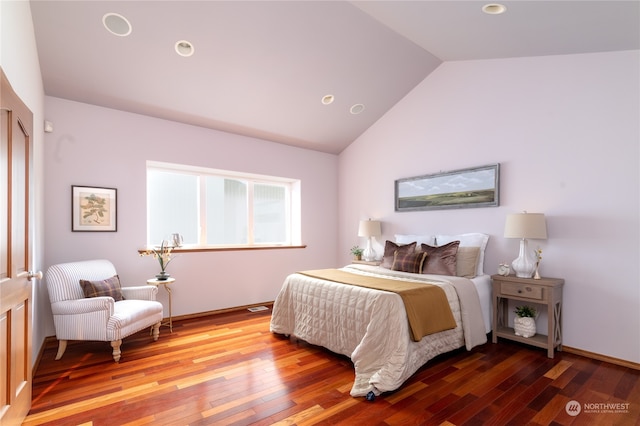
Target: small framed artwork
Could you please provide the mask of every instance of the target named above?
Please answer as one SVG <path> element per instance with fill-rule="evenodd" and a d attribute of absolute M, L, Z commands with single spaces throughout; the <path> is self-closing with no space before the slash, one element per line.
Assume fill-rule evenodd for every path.
<path fill-rule="evenodd" d="M 395 211 L 405 211 L 451 209 L 481 207 L 492 207 L 499 206 L 499 164 L 459 170 L 395 180 Z"/>
<path fill-rule="evenodd" d="M 114 188 L 108 188 L 84 186 L 78 186 L 72 185 L 72 231 L 114 232 L 117 231 L 117 190 Z"/>

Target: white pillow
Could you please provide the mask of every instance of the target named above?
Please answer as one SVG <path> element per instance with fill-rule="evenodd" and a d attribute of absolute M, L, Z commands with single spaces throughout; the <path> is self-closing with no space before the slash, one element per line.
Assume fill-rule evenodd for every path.
<path fill-rule="evenodd" d="M 437 235 L 436 239 L 438 246 L 446 244 L 455 241 L 460 241 L 460 247 L 480 247 L 480 251 L 477 268 L 477 275 L 484 275 L 484 270 L 483 270 L 485 250 L 489 239 L 489 235 L 480 233 L 465 233 L 467 234 L 451 235 Z"/>
<path fill-rule="evenodd" d="M 416 249 L 419 249 L 422 243 L 427 244 L 431 246 L 435 246 L 435 235 L 411 235 L 395 234 L 395 242 L 398 244 L 409 244 L 415 241 L 416 243 Z"/>

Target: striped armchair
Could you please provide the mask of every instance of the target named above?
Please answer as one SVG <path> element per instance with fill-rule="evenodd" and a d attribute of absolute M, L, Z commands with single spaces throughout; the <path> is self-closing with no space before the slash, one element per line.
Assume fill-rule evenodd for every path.
<path fill-rule="evenodd" d="M 120 287 L 118 278 L 110 290 L 117 292 L 104 297 L 100 291 L 95 292 L 86 297 L 87 285 L 106 281 L 113 282 L 113 277 L 117 275 L 114 265 L 109 260 L 89 260 L 53 265 L 47 270 L 46 279 L 53 315 L 56 334 L 59 344 L 56 360 L 60 359 L 65 352 L 68 340 L 109 341 L 113 349 L 113 357 L 116 362 L 120 361 L 122 339 L 147 327 L 151 327 L 154 341 L 159 338 L 159 329 L 163 315 L 163 305 L 155 300 L 158 289 L 154 286 Z M 121 294 L 124 300 L 115 301 Z"/>

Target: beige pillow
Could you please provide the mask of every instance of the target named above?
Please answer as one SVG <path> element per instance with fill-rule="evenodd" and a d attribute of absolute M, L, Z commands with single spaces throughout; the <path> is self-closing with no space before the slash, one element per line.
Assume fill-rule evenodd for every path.
<path fill-rule="evenodd" d="M 485 250 L 489 239 L 489 235 L 481 233 L 465 233 L 467 234 L 451 235 L 436 235 L 436 241 L 439 246 L 455 240 L 460 241 L 460 247 L 480 247 L 480 253 L 475 274 L 476 275 L 483 275 L 484 273 L 483 267 L 484 263 Z"/>
<path fill-rule="evenodd" d="M 480 247 L 470 247 L 472 246 L 464 247 L 458 247 L 456 259 L 456 275 L 461 277 L 472 278 L 476 278 L 477 265 L 480 252 Z"/>

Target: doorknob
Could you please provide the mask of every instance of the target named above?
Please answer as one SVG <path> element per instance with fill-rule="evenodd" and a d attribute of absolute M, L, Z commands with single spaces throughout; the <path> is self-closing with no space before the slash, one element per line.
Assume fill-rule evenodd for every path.
<path fill-rule="evenodd" d="M 39 280 L 41 280 L 43 277 L 43 273 L 40 271 L 37 272 L 29 271 L 27 277 L 28 280 L 31 281 L 35 278 Z"/>

